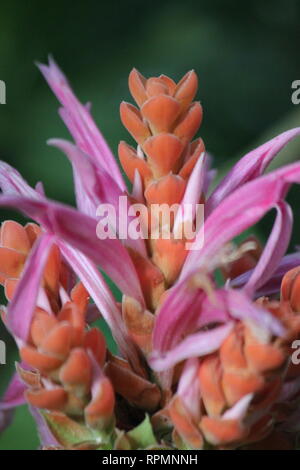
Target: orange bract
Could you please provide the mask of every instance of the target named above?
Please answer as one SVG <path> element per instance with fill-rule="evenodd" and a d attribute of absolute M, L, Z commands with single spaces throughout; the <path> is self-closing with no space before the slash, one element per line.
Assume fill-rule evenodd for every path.
<path fill-rule="evenodd" d="M 146 79 L 134 68 L 129 77 L 129 88 L 140 110 L 127 103 L 122 103 L 120 109 L 121 118 L 124 125 L 139 145 L 138 152 L 122 141 L 119 146 L 119 158 L 124 170 L 131 182 L 134 181 L 135 171 L 139 171 L 143 184 L 144 195 L 149 211 L 154 204 L 171 206 L 182 202 L 185 192 L 188 178 L 204 150 L 203 140 L 199 139 L 192 143 L 190 142 L 200 126 L 202 117 L 202 109 L 200 104 L 192 102 L 197 91 L 198 80 L 194 71 L 188 72 L 177 85 L 173 80 L 163 75 Z M 136 266 L 146 299 L 147 307 L 153 311 L 157 306 L 166 286 L 171 286 L 179 275 L 187 253 L 184 247 L 184 240 L 167 240 L 162 237 L 162 221 L 151 220 L 157 232 L 157 240 L 151 240 L 146 243 L 152 262 L 148 262 L 136 254 L 132 255 Z M 175 214 L 171 214 L 169 225 L 171 232 Z M 164 226 L 165 231 L 169 228 Z"/>

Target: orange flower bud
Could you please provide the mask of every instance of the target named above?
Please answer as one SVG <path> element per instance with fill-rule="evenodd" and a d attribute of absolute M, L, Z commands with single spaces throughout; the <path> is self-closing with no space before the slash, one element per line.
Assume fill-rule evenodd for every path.
<path fill-rule="evenodd" d="M 198 87 L 198 78 L 194 70 L 190 70 L 192 71 L 187 72 L 177 85 L 174 93 L 174 97 L 180 102 L 182 110 L 186 109 L 190 104 L 194 98 L 196 94 Z"/>
<path fill-rule="evenodd" d="M 147 354 L 152 350 L 152 335 L 154 324 L 155 319 L 154 315 L 147 311 L 143 310 L 143 309 L 139 302 L 132 298 L 125 295 L 122 302 L 122 312 L 123 318 L 130 335 L 138 346 Z"/>
<path fill-rule="evenodd" d="M 31 329 L 31 340 L 35 346 L 39 346 L 44 340 L 49 333 L 52 328 L 58 324 L 58 322 L 55 316 L 51 315 L 44 311 L 40 309 L 36 309 L 36 311 L 32 322 Z"/>
<path fill-rule="evenodd" d="M 42 232 L 42 230 L 40 226 L 34 223 L 29 222 L 31 223 L 27 223 L 24 228 L 28 237 L 31 247 L 39 236 Z"/>
<path fill-rule="evenodd" d="M 84 333 L 85 325 L 85 318 L 78 308 L 77 305 L 71 302 L 67 302 L 63 307 L 59 313 L 57 317 L 59 322 L 65 321 L 69 323 L 72 327 L 71 344 L 72 347 L 81 346 L 83 343 L 84 337 L 85 331 Z"/>
<path fill-rule="evenodd" d="M 46 353 L 52 354 L 63 359 L 68 355 L 71 345 L 72 329 L 71 325 L 66 322 L 61 322 L 54 326 L 45 338 L 40 345 L 40 350 Z"/>
<path fill-rule="evenodd" d="M 154 310 L 158 304 L 160 298 L 165 289 L 165 282 L 164 277 L 162 273 L 158 267 L 157 267 L 147 258 L 142 257 L 140 254 L 132 250 L 129 250 L 139 278 L 145 299 L 147 305 L 150 310 Z"/>
<path fill-rule="evenodd" d="M 113 388 L 108 378 L 104 378 L 99 385 L 99 389 L 96 395 L 85 409 L 85 418 L 88 425 L 94 428 L 103 429 L 110 425 L 113 415 L 115 403 L 115 397 Z"/>
<path fill-rule="evenodd" d="M 184 194 L 186 183 L 182 178 L 176 175 L 170 174 L 162 178 L 149 184 L 145 192 L 145 197 L 149 206 L 152 204 L 168 204 L 169 206 L 180 203 Z"/>
<path fill-rule="evenodd" d="M 26 232 L 23 226 L 15 221 L 7 220 L 1 226 L 1 233 L 0 246 L 10 248 L 15 250 L 26 255 L 29 253 L 31 246 Z"/>
<path fill-rule="evenodd" d="M 13 249 L 4 247 L 0 247 L 0 273 L 2 280 L 2 284 L 6 278 L 19 278 L 23 269 L 26 259 L 26 255 Z"/>
<path fill-rule="evenodd" d="M 59 248 L 55 244 L 51 249 L 49 254 L 44 273 L 44 277 L 45 283 L 47 288 L 50 289 L 51 293 L 56 293 L 59 287 L 59 281 L 61 265 L 61 257 Z"/>
<path fill-rule="evenodd" d="M 188 179 L 192 172 L 194 167 L 196 164 L 201 154 L 205 151 L 205 147 L 201 137 L 193 142 L 192 143 L 190 147 L 190 155 L 184 164 L 179 172 L 179 174 L 182 178 L 187 179 Z"/>
<path fill-rule="evenodd" d="M 18 280 L 16 279 L 6 279 L 4 282 L 4 287 L 6 299 L 7 298 L 10 302 L 12 299 L 18 284 Z"/>
<path fill-rule="evenodd" d="M 195 423 L 193 423 L 187 411 L 184 406 L 180 397 L 175 397 L 171 402 L 168 407 L 168 411 L 172 421 L 178 433 L 182 438 L 186 444 L 190 446 L 194 449 L 200 449 L 203 447 L 204 441 L 201 433 Z"/>
<path fill-rule="evenodd" d="M 167 133 L 163 133 L 147 139 L 144 143 L 143 148 L 148 157 L 149 161 L 150 168 L 151 168 L 155 177 L 159 178 L 168 174 L 174 167 L 177 163 L 182 153 L 183 149 L 183 145 L 179 138 L 171 134 Z"/>
<path fill-rule="evenodd" d="M 151 97 L 163 94 L 167 95 L 168 93 L 169 95 L 169 89 L 167 84 L 166 84 L 164 80 L 162 80 L 158 77 L 152 77 L 147 80 L 146 85 L 146 89 L 148 97 Z"/>
<path fill-rule="evenodd" d="M 105 338 L 102 332 L 97 328 L 92 328 L 85 333 L 84 343 L 84 347 L 88 350 L 89 349 L 92 351 L 95 358 L 100 366 L 103 366 L 105 361 L 106 355 L 106 343 Z"/>
<path fill-rule="evenodd" d="M 201 419 L 200 427 L 206 439 L 211 443 L 215 445 L 222 445 L 231 444 L 235 442 L 240 440 L 245 439 L 248 433 L 248 429 L 242 426 L 241 422 L 237 420 L 227 420 L 208 417 L 206 416 Z"/>
<path fill-rule="evenodd" d="M 246 395 L 250 393 L 254 393 L 262 390 L 265 384 L 264 378 L 261 376 L 250 372 L 246 370 L 246 371 L 233 372 L 229 371 L 224 371 L 222 379 L 222 385 L 225 397 L 227 402 L 229 406 L 233 406 L 237 402 Z"/>
<path fill-rule="evenodd" d="M 80 348 L 76 348 L 71 351 L 69 356 L 67 360 L 63 365 L 60 370 L 59 374 L 59 378 L 66 388 L 67 390 L 74 391 L 77 397 L 81 397 L 88 393 L 90 389 L 92 377 L 92 368 L 91 361 L 88 354 L 84 349 Z"/>
<path fill-rule="evenodd" d="M 129 179 L 133 184 L 135 174 L 135 170 L 137 170 L 141 176 L 142 180 L 146 181 L 146 182 L 152 178 L 152 173 L 146 161 L 137 156 L 136 152 L 132 147 L 125 143 L 126 142 L 121 141 L 118 148 L 119 158 L 124 171 Z"/>
<path fill-rule="evenodd" d="M 153 262 L 160 268 L 164 275 L 168 286 L 175 282 L 182 268 L 184 262 L 186 258 L 188 252 L 185 247 L 186 242 L 184 240 L 170 239 L 162 239 L 154 240 L 153 247 Z"/>
<path fill-rule="evenodd" d="M 129 77 L 129 88 L 132 95 L 138 105 L 139 106 L 140 106 L 146 101 L 148 97 L 145 89 L 146 81 L 146 80 L 135 68 L 130 72 Z"/>
<path fill-rule="evenodd" d="M 199 129 L 202 119 L 203 112 L 202 107 L 199 102 L 194 102 L 190 107 L 182 118 L 179 123 L 174 130 L 174 134 L 177 136 L 185 143 L 191 140 Z"/>
<path fill-rule="evenodd" d="M 173 96 L 176 88 L 176 83 L 170 78 L 163 74 L 159 76 L 159 80 L 165 84 L 168 90 L 168 93 L 172 96 Z"/>
<path fill-rule="evenodd" d="M 300 267 L 296 267 L 286 273 L 283 278 L 281 286 L 281 300 L 289 302 L 292 309 L 296 312 L 300 312 Z"/>
<path fill-rule="evenodd" d="M 129 132 L 138 143 L 142 145 L 145 140 L 151 135 L 149 129 L 145 123 L 144 124 L 143 118 L 139 110 L 132 105 L 128 103 L 122 102 L 120 106 L 120 113 L 121 119 L 123 124 Z"/>
<path fill-rule="evenodd" d="M 217 416 L 221 414 L 223 410 L 226 406 L 226 402 L 222 388 L 222 370 L 221 366 L 220 361 L 217 354 L 215 354 L 207 357 L 202 360 L 199 367 L 199 374 L 200 388 L 203 401 L 207 412 L 209 416 Z"/>
<path fill-rule="evenodd" d="M 249 367 L 256 372 L 260 373 L 276 369 L 282 366 L 286 359 L 285 352 L 278 347 L 274 345 L 270 344 L 264 344 L 259 342 L 255 337 L 250 329 L 246 327 L 245 330 L 245 338 L 244 353 Z"/>
<path fill-rule="evenodd" d="M 68 395 L 64 389 L 59 387 L 49 390 L 44 389 L 34 390 L 28 390 L 24 393 L 27 400 L 32 406 L 43 409 L 54 410 L 62 410 L 67 402 Z"/>
<path fill-rule="evenodd" d="M 159 94 L 160 95 L 154 96 L 146 101 L 141 108 L 141 112 L 143 116 L 148 122 L 153 134 L 156 134 L 162 132 L 168 132 L 172 129 L 173 125 L 179 114 L 180 110 L 180 106 L 178 102 L 173 98 L 169 95 Z"/>
<path fill-rule="evenodd" d="M 27 346 L 25 346 L 20 349 L 20 355 L 23 361 L 30 366 L 38 370 L 42 373 L 46 374 L 53 370 L 57 369 L 63 363 L 63 359 L 57 357 L 53 355 L 42 353 L 38 351 L 34 348 Z"/>

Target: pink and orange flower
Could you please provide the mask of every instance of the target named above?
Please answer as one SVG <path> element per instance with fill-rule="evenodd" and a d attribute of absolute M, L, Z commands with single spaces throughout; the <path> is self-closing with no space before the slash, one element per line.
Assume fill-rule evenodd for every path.
<path fill-rule="evenodd" d="M 27 400 L 38 427 L 42 445 L 71 449 L 126 449 L 141 448 L 134 429 L 144 421 L 151 431 L 147 448 L 192 449 L 215 448 L 269 448 L 271 442 L 278 448 L 292 448 L 299 428 L 300 394 L 300 368 L 292 362 L 293 342 L 300 337 L 300 253 L 286 255 L 293 224 L 292 211 L 285 199 L 291 184 L 300 182 L 300 162 L 290 164 L 265 175 L 265 170 L 280 150 L 300 133 L 300 127 L 287 131 L 245 155 L 215 187 L 211 189 L 215 173 L 201 137 L 193 140 L 201 124 L 203 114 L 201 104 L 194 100 L 198 86 L 197 73 L 190 71 L 177 83 L 163 75 L 146 79 L 134 68 L 129 76 L 129 87 L 137 106 L 123 102 L 120 108 L 121 120 L 137 144 L 135 148 L 122 141 L 119 146 L 120 165 L 131 184 L 127 185 L 119 166 L 92 118 L 89 107 L 80 103 L 57 65 L 51 58 L 48 65 L 39 65 L 40 69 L 61 104 L 59 113 L 75 142 L 53 139 L 48 142 L 63 151 L 72 163 L 77 209 L 48 199 L 40 185 L 32 189 L 17 171 L 4 162 L 0 163 L 1 206 L 17 209 L 36 222 L 23 225 L 6 220 L 0 228 L 0 278 L 9 304 L 1 310 L 3 321 L 15 340 L 21 356 L 17 371 L 0 404 L 0 428 L 9 424 L 13 408 Z M 117 210 L 120 196 L 127 196 L 130 204 L 141 203 L 149 210 L 153 204 L 205 205 L 204 246 L 199 233 L 194 237 L 192 250 L 186 250 L 186 239 L 175 236 L 182 221 L 176 214 L 169 222 L 170 237 L 127 239 L 97 237 L 97 208 L 102 204 L 110 204 Z M 277 217 L 267 242 L 263 248 L 253 236 L 236 246 L 234 238 L 252 226 L 273 208 Z M 118 356 L 111 353 L 100 330 L 91 324 L 100 316 L 106 321 L 118 346 Z M 101 271 L 113 281 L 123 295 L 121 303 L 115 300 Z M 223 273 L 224 285 L 216 284 L 215 270 Z M 129 217 L 126 213 L 118 213 L 119 220 Z M 196 213 L 192 211 L 189 222 L 193 223 Z"/>

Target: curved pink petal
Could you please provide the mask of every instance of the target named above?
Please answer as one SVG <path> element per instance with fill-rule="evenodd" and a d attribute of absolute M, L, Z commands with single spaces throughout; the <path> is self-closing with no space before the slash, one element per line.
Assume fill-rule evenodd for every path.
<path fill-rule="evenodd" d="M 0 196 L 0 205 L 14 208 L 23 212 L 28 216 L 37 221 L 50 233 L 69 244 L 83 253 L 101 267 L 106 273 L 118 286 L 122 292 L 137 299 L 143 304 L 143 297 L 140 285 L 136 271 L 132 261 L 126 249 L 118 239 L 108 238 L 103 240 L 96 237 L 97 220 L 72 208 L 49 200 L 38 201 L 21 197 L 5 196 Z"/>
<path fill-rule="evenodd" d="M 203 245 L 202 235 L 196 238 L 193 248 L 188 255 L 183 267 L 179 280 L 181 280 L 200 269 L 207 269 L 222 247 L 236 236 L 261 219 L 264 215 L 284 198 L 291 183 L 300 182 L 300 163 L 295 163 L 282 168 L 245 184 L 230 195 L 210 214 L 205 223 L 205 230 L 204 234 L 205 240 Z"/>
<path fill-rule="evenodd" d="M 20 379 L 17 373 L 15 373 L 12 378 L 3 396 L 0 401 L 0 412 L 6 410 L 12 409 L 25 403 L 24 392 L 26 388 L 24 384 Z"/>
<path fill-rule="evenodd" d="M 210 197 L 207 202 L 206 213 L 209 214 L 230 194 L 236 189 L 245 183 L 261 175 L 273 159 L 288 142 L 300 134 L 300 127 L 298 128 L 292 129 L 281 134 L 255 149 L 251 151 L 238 161 L 230 171 L 218 185 Z"/>
<path fill-rule="evenodd" d="M 234 324 L 233 322 L 228 322 L 226 325 L 215 328 L 211 330 L 198 332 L 190 335 L 187 337 L 175 347 L 164 353 L 154 351 L 149 358 L 149 363 L 152 368 L 157 371 L 162 371 L 171 368 L 178 363 L 189 358 L 196 357 L 200 357 L 211 353 L 218 349 L 231 330 Z"/>
<path fill-rule="evenodd" d="M 266 296 L 279 292 L 283 276 L 290 270 L 300 265 L 300 252 L 297 252 L 284 256 L 273 273 L 270 279 L 257 290 L 254 297 Z M 234 279 L 230 281 L 230 286 L 234 288 L 240 288 L 244 286 L 249 280 L 253 273 L 253 269 L 246 272 Z"/>
<path fill-rule="evenodd" d="M 254 292 L 266 283 L 278 266 L 288 247 L 292 230 L 293 216 L 292 211 L 289 205 L 282 201 L 276 205 L 277 215 L 272 231 L 268 239 L 267 243 L 259 260 L 249 279 L 244 287 L 249 296 L 253 296 Z"/>
<path fill-rule="evenodd" d="M 0 160 L 0 187 L 3 193 L 9 195 L 19 195 L 30 198 L 36 199 L 40 199 L 43 197 L 40 190 L 35 190 L 31 187 L 28 184 L 22 177 L 19 172 L 8 164 Z"/>
<path fill-rule="evenodd" d="M 83 153 L 80 149 L 70 142 L 60 139 L 50 139 L 48 143 L 62 150 L 67 156 L 72 163 L 74 176 L 77 205 L 78 209 L 84 213 L 96 218 L 97 210 L 101 204 L 109 204 L 114 210 L 115 217 L 110 220 L 110 224 L 114 232 L 118 234 L 118 221 L 122 218 L 129 223 L 130 218 L 126 212 L 120 211 L 119 205 L 121 196 L 126 197 L 125 193 L 121 190 L 117 184 L 107 172 L 96 165 L 89 156 Z M 135 240 L 128 237 L 124 241 L 125 245 L 137 251 L 144 256 L 146 255 L 145 241 L 140 238 Z"/>
<path fill-rule="evenodd" d="M 104 138 L 95 123 L 89 112 L 89 107 L 82 105 L 75 96 L 66 78 L 52 58 L 49 58 L 49 65 L 37 64 L 40 70 L 54 93 L 63 106 L 63 108 L 60 113 L 72 136 L 80 149 L 95 159 L 99 166 L 107 171 L 113 178 L 122 190 L 126 189 L 119 167 Z"/>
<path fill-rule="evenodd" d="M 255 327 L 256 326 L 267 334 L 272 334 L 279 337 L 285 335 L 285 329 L 281 323 L 281 322 L 265 309 L 251 301 L 243 291 L 229 289 L 225 292 L 227 299 L 228 309 L 232 318 L 244 321 L 251 321 Z"/>
<path fill-rule="evenodd" d="M 16 372 L 12 378 L 3 396 L 0 401 L 0 433 L 4 431 L 11 423 L 13 418 L 15 408 L 25 403 L 24 393 L 25 389 L 25 385 L 21 381 Z"/>
<path fill-rule="evenodd" d="M 59 447 L 59 443 L 55 438 L 40 411 L 40 410 L 32 406 L 29 406 L 29 408 L 30 412 L 34 419 L 36 423 L 39 436 L 41 445 L 45 447 Z"/>
<path fill-rule="evenodd" d="M 195 422 L 199 422 L 201 413 L 200 406 L 201 402 L 201 398 L 199 381 L 198 377 L 199 367 L 199 359 L 194 357 L 187 359 L 185 364 L 179 380 L 178 388 L 176 394 L 181 397 L 182 403 L 183 401 L 185 407 L 189 412 Z"/>
<path fill-rule="evenodd" d="M 104 170 L 96 166 L 92 159 L 86 154 L 73 144 L 63 139 L 50 139 L 47 143 L 58 148 L 64 152 L 69 159 L 73 167 L 77 204 L 79 210 L 91 216 L 96 217 L 96 212 L 99 205 L 108 203 L 114 206 L 117 212 L 118 208 L 119 198 L 123 192 L 111 176 Z"/>
<path fill-rule="evenodd" d="M 117 304 L 101 274 L 96 267 L 86 256 L 63 243 L 59 242 L 60 249 L 63 255 L 74 271 L 79 277 L 91 296 L 105 320 L 109 326 L 114 337 L 123 356 L 127 358 L 133 366 L 138 364 L 137 350 L 130 338 L 127 331 Z"/>
<path fill-rule="evenodd" d="M 202 153 L 197 162 L 194 168 L 188 181 L 186 189 L 174 222 L 173 232 L 176 233 L 180 225 L 187 219 L 187 215 L 185 213 L 185 208 L 188 204 L 192 209 L 191 214 L 188 214 L 188 217 L 192 216 L 193 221 L 196 215 L 197 205 L 199 202 L 203 189 L 206 168 L 205 155 L 206 154 Z"/>
<path fill-rule="evenodd" d="M 244 396 L 236 403 L 222 415 L 222 420 L 241 420 L 245 417 L 248 410 L 250 404 L 253 398 L 253 393 L 252 395 L 251 393 Z"/>
<path fill-rule="evenodd" d="M 166 300 L 162 304 L 157 314 L 153 334 L 153 349 L 162 352 L 168 350 L 178 342 L 187 331 L 195 327 L 200 315 L 202 303 L 205 296 L 201 289 L 197 289 L 188 285 L 188 283 L 184 282 L 180 285 L 180 288 L 172 289 L 168 292 Z"/>
<path fill-rule="evenodd" d="M 205 172 L 203 186 L 203 191 L 206 196 L 210 188 L 210 186 L 217 174 L 217 169 L 213 168 L 212 169 L 213 159 L 212 155 L 207 152 L 205 152 Z"/>
<path fill-rule="evenodd" d="M 29 256 L 26 261 L 22 276 L 18 284 L 12 300 L 8 306 L 7 325 L 9 329 L 16 338 L 26 341 L 27 340 L 32 319 L 36 306 L 42 278 L 50 250 L 54 241 L 54 236 L 47 234 L 43 234 L 36 241 Z"/>

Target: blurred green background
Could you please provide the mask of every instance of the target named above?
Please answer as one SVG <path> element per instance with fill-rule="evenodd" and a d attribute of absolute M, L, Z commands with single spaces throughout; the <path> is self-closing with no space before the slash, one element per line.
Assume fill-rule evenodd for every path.
<path fill-rule="evenodd" d="M 275 0 L 242 2 L 238 0 L 167 0 L 143 2 L 139 0 L 102 2 L 94 0 L 79 2 L 62 0 L 46 3 L 38 1 L 2 0 L 0 7 L 0 78 L 7 83 L 7 105 L 0 105 L 0 158 L 17 167 L 31 184 L 43 180 L 48 196 L 74 204 L 71 169 L 68 162 L 58 151 L 45 145 L 46 139 L 53 137 L 69 137 L 57 114 L 58 104 L 34 64 L 35 60 L 46 61 L 48 53 L 52 53 L 71 81 L 81 101 L 93 101 L 93 115 L 115 153 L 120 138 L 130 140 L 119 119 L 119 101 L 131 99 L 127 87 L 127 76 L 134 65 L 146 76 L 164 73 L 178 80 L 189 69 L 194 68 L 199 76 L 199 97 L 204 105 L 204 118 L 201 134 L 221 173 L 247 150 L 282 131 L 300 124 L 300 108 L 291 103 L 291 82 L 300 77 L 299 39 L 300 2 L 296 0 Z M 12 427 L 0 436 L 0 449 L 29 449 L 37 447 L 38 441 L 33 423 L 26 409 L 19 409 Z M 0 367 L 0 392 L 4 387 L 13 368 L 14 352 L 13 344 L 1 328 L 0 338 L 7 340 L 8 364 Z M 300 225 L 298 221 L 299 195 L 297 187 L 291 194 L 289 199 L 295 211 L 296 224 L 292 245 L 299 243 Z M 300 157 L 300 138 L 283 151 L 279 163 L 286 162 Z M 257 228 L 262 239 L 270 229 L 272 218 L 268 216 Z M 3 219 L 8 214 L 2 211 Z"/>

